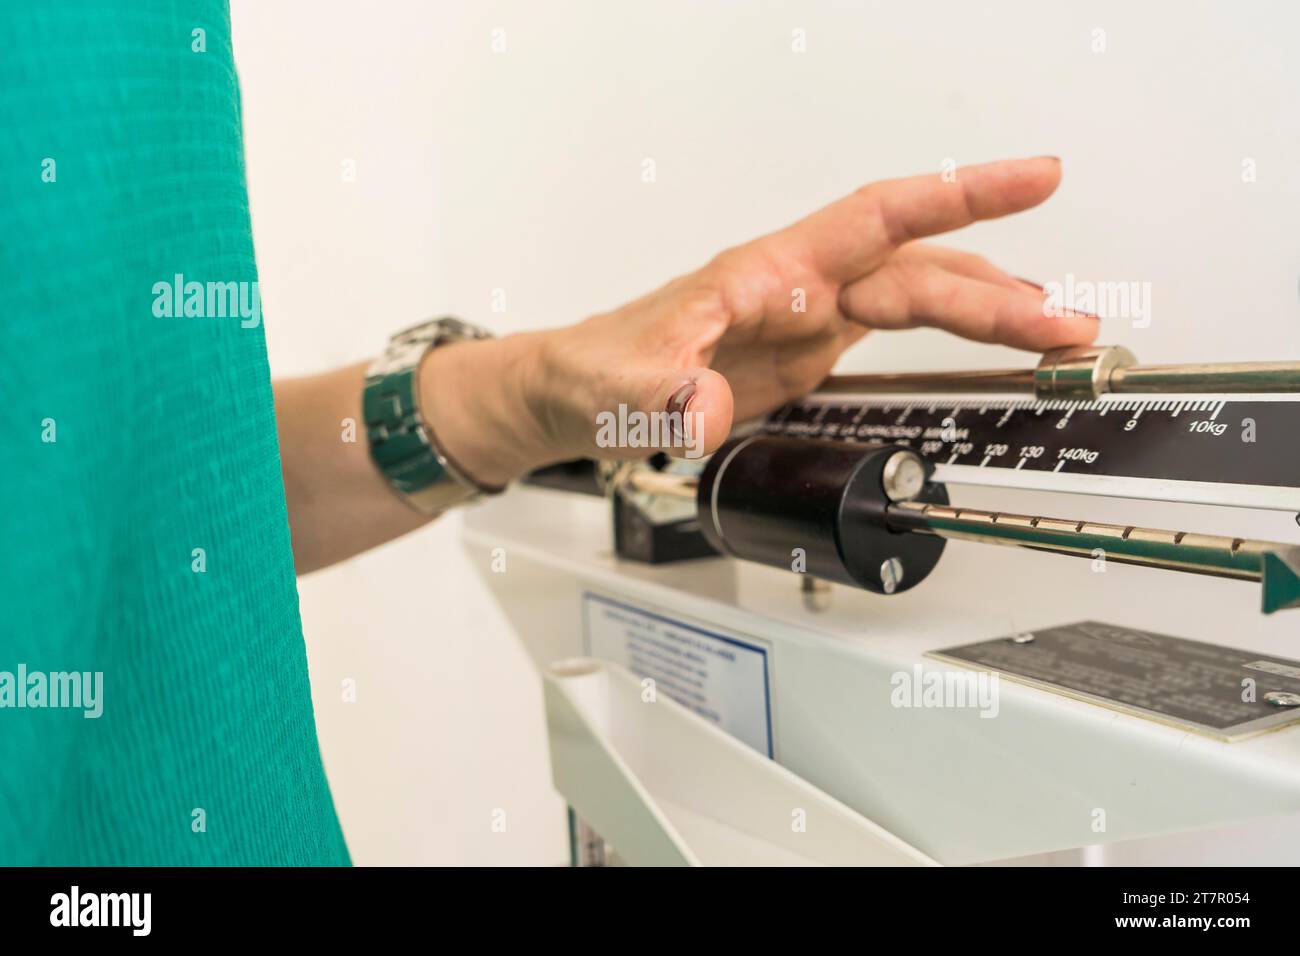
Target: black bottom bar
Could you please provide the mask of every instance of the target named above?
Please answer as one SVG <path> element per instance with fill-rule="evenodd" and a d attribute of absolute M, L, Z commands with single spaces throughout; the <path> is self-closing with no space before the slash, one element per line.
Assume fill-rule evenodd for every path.
<path fill-rule="evenodd" d="M 247 870 L 61 869 L 0 871 L 0 920 L 7 950 L 32 938 L 95 945 L 135 941 L 144 899 L 116 927 L 52 926 L 74 885 L 83 904 L 88 894 L 148 894 L 148 939 L 201 943 L 328 942 L 334 948 L 349 940 L 421 939 L 436 947 L 482 926 L 496 943 L 512 928 L 540 946 L 571 945 L 575 935 L 590 940 L 593 927 L 609 927 L 608 942 L 637 939 L 647 930 L 661 943 L 689 927 L 693 938 L 717 934 L 730 942 L 753 933 L 769 939 L 778 925 L 808 941 L 848 932 L 864 943 L 898 938 L 909 951 L 927 951 L 935 943 L 962 941 L 989 950 L 1015 932 L 1026 946 L 1069 946 L 1099 937 L 1180 944 L 1197 937 L 1224 946 L 1289 939 L 1295 904 L 1287 875 L 1266 869 L 1155 869 L 983 868 L 873 871 L 730 871 L 724 881 L 706 872 L 673 873 L 611 869 L 424 872 L 417 870 Z"/>

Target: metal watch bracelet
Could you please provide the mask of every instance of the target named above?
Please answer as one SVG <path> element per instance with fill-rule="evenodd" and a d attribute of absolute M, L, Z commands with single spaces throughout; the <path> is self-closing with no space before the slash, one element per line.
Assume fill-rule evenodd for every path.
<path fill-rule="evenodd" d="M 363 393 L 363 413 L 371 456 L 379 470 L 412 507 L 424 514 L 433 514 L 486 495 L 499 493 L 503 488 L 485 486 L 473 480 L 451 459 L 439 443 L 431 424 L 420 411 L 417 369 L 430 350 L 453 342 L 491 338 L 487 331 L 455 318 L 444 317 L 414 326 L 392 336 L 383 354 L 369 367 Z"/>

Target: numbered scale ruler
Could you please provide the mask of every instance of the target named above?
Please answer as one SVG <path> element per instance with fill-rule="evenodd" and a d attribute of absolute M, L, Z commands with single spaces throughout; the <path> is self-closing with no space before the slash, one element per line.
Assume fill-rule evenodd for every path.
<path fill-rule="evenodd" d="M 765 433 L 826 440 L 891 442 L 908 446 L 936 465 L 936 481 L 1300 511 L 1300 395 L 1198 395 L 1134 397 L 1115 393 L 1093 401 L 1049 400 L 988 396 L 814 394 L 777 410 L 761 427 Z"/>

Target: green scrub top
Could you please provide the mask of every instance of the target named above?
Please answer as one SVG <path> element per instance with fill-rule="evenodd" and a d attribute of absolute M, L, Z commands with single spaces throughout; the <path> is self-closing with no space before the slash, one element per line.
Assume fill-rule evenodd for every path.
<path fill-rule="evenodd" d="M 0 60 L 0 297 L 0 745 L 0 865 L 346 864 L 349 858 L 321 766 L 297 598 L 244 176 L 239 93 L 225 0 L 176 3 L 62 0 L 6 6 Z"/>

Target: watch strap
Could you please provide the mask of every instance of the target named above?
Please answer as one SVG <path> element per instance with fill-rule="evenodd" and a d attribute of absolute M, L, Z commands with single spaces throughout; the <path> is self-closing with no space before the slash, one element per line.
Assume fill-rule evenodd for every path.
<path fill-rule="evenodd" d="M 430 422 L 420 413 L 417 370 L 428 351 L 449 342 L 491 338 L 485 330 L 451 317 L 429 321 L 397 333 L 390 340 L 383 354 L 369 367 L 363 394 L 363 412 L 372 459 L 393 487 L 421 513 L 433 514 L 483 495 L 498 493 L 504 489 L 480 485 L 461 470 L 440 446 Z"/>

